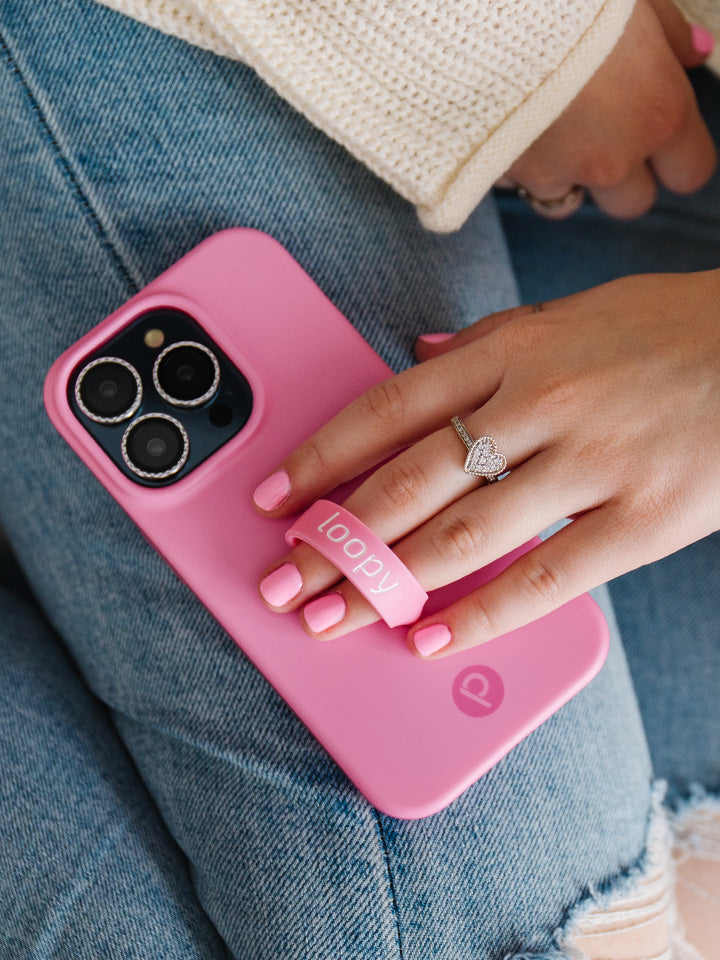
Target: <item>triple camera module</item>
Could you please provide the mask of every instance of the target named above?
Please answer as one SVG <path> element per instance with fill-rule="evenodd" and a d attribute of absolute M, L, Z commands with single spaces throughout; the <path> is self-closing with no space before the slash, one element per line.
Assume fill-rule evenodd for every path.
<path fill-rule="evenodd" d="M 171 483 L 183 477 L 242 428 L 250 416 L 253 398 L 247 380 L 189 315 L 177 310 L 163 309 L 144 314 L 80 365 L 69 385 L 68 397 L 75 414 L 126 475 L 140 484 L 156 486 Z"/>

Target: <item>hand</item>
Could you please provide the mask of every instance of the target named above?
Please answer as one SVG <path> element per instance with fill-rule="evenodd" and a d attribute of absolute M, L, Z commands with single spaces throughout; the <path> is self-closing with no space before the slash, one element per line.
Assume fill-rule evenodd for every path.
<path fill-rule="evenodd" d="M 656 199 L 658 181 L 671 190 L 683 194 L 697 190 L 709 179 L 716 162 L 715 150 L 684 68 L 701 65 L 709 52 L 698 51 L 693 44 L 693 30 L 670 0 L 639 0 L 618 43 L 596 73 L 556 121 L 523 153 L 497 185 L 525 187 L 536 198 L 547 200 L 565 196 L 575 184 L 588 188 L 598 206 L 615 217 L 637 217 L 650 209 Z M 553 218 L 568 216 L 580 203 L 559 209 Z"/>
<path fill-rule="evenodd" d="M 468 649 L 530 622 L 600 583 L 664 556 L 720 528 L 720 270 L 693 274 L 631 276 L 545 305 L 541 313 L 524 306 L 486 317 L 443 344 L 419 346 L 417 353 L 430 359 L 377 385 L 346 407 L 279 465 L 290 479 L 289 494 L 270 516 L 293 515 L 348 480 L 403 450 L 376 470 L 343 503 L 388 544 L 428 591 L 453 582 L 499 558 L 563 517 L 578 517 L 554 536 L 529 551 L 489 583 L 409 629 L 409 649 L 418 630 L 439 622 L 450 628 L 451 640 L 433 659 Z M 316 633 L 302 620 L 308 634 L 329 641 L 380 618 L 360 593 L 309 545 L 301 543 L 266 572 L 291 562 L 298 570 L 298 595 L 268 608 L 286 611 L 297 609 L 321 593 L 332 593 L 339 622 Z M 463 472 L 465 450 L 449 420 L 459 414 L 473 436 L 493 435 L 512 472 L 490 486 Z"/>

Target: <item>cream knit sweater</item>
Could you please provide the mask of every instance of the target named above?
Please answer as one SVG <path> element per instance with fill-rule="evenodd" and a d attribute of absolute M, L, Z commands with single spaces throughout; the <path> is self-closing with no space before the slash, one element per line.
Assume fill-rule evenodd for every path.
<path fill-rule="evenodd" d="M 107 6 L 202 47 L 249 64 L 269 85 L 320 129 L 340 143 L 414 205 L 424 225 L 439 232 L 458 229 L 492 185 L 574 98 L 619 39 L 635 0 L 99 0 Z M 720 14 L 716 0 L 688 0 L 692 18 L 720 32 Z"/>

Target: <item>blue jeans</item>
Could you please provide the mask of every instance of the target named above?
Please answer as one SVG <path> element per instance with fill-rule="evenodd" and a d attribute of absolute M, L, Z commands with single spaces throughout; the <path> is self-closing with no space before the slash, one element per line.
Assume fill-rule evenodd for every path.
<path fill-rule="evenodd" d="M 628 581 L 622 609 L 639 659 L 650 645 L 654 654 L 633 682 L 616 628 L 607 663 L 595 680 L 445 810 L 421 821 L 395 820 L 370 806 L 262 676 L 142 538 L 139 532 L 54 432 L 42 409 L 44 373 L 62 350 L 200 240 L 229 225 L 264 229 L 282 242 L 395 371 L 412 363 L 412 345 L 419 332 L 457 329 L 486 313 L 518 301 L 516 281 L 497 210 L 488 199 L 457 234 L 437 237 L 420 229 L 412 208 L 284 103 L 247 68 L 162 35 L 87 0 L 0 0 L 0 354 L 0 518 L 30 589 L 16 581 L 0 595 L 0 955 L 16 958 L 210 958 L 494 960 L 522 952 L 556 956 L 556 932 L 590 893 L 628 885 L 643 862 L 655 795 L 647 737 L 661 736 L 668 716 L 691 693 L 698 716 L 678 723 L 663 772 L 685 785 L 704 782 L 720 730 L 714 696 L 720 674 L 711 595 L 684 615 L 706 663 L 693 679 L 677 663 L 676 627 L 660 623 L 665 582 Z M 693 580 L 678 554 L 672 589 Z M 591 212 L 576 221 L 590 233 L 604 228 Z M 524 224 L 526 213 L 508 203 L 504 215 Z M 641 719 L 635 691 L 652 706 Z M 607 591 L 598 591 L 612 624 Z"/>

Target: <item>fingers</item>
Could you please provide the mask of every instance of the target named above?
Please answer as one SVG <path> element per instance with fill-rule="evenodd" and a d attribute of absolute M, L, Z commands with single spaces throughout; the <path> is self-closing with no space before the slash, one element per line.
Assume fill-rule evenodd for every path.
<path fill-rule="evenodd" d="M 512 345 L 531 338 L 508 336 L 506 331 L 513 323 L 522 324 L 537 307 L 526 305 L 483 318 L 443 343 L 418 344 L 418 354 L 432 357 L 430 361 L 380 383 L 347 406 L 301 445 L 258 485 L 253 495 L 257 510 L 281 517 L 296 512 L 406 447 L 448 426 L 452 417 L 478 408 L 495 393 L 502 379 L 509 354 L 517 349 Z M 579 304 L 587 294 L 583 293 L 546 302 L 544 307 L 548 314 L 557 306 Z"/>
<path fill-rule="evenodd" d="M 420 581 L 426 590 L 434 590 L 459 580 L 501 558 L 572 512 L 583 510 L 594 504 L 594 496 L 586 481 L 569 479 L 556 450 L 544 450 L 497 483 L 481 487 L 451 504 L 395 545 L 394 550 Z"/>
<path fill-rule="evenodd" d="M 299 447 L 254 492 L 254 502 L 259 509 L 281 515 L 292 513 L 384 460 L 398 450 L 447 425 L 453 415 L 475 409 L 495 392 L 502 376 L 503 361 L 493 338 L 486 337 L 472 345 L 472 357 L 453 351 L 378 384 L 346 407 Z"/>
<path fill-rule="evenodd" d="M 663 29 L 665 36 L 681 64 L 686 68 L 691 68 L 699 66 L 705 61 L 712 50 L 714 45 L 712 35 L 697 24 L 692 25 L 688 22 L 675 4 L 669 0 L 650 0 L 650 4 Z"/>
<path fill-rule="evenodd" d="M 617 218 L 634 218 L 642 215 L 652 208 L 657 195 L 657 186 L 655 178 L 647 164 L 643 163 L 632 172 L 623 182 L 612 188 L 605 188 L 597 187 L 591 190 L 592 197 L 599 208 L 608 214 Z"/>
<path fill-rule="evenodd" d="M 477 489 L 453 503 L 395 544 L 393 550 L 426 590 L 433 590 L 461 579 L 508 553 L 566 514 L 567 507 L 584 509 L 591 501 L 587 491 L 578 486 L 568 492 L 568 484 L 560 482 L 563 473 L 556 455 L 545 453 L 535 457 L 500 482 Z M 288 611 L 302 607 L 301 615 L 308 632 L 328 641 L 380 619 L 374 608 L 324 557 L 303 543 L 282 560 L 281 573 L 289 563 L 298 571 L 297 583 L 303 585 L 287 604 L 269 604 Z M 358 507 L 354 514 L 366 521 L 367 513 Z M 450 470 L 462 475 L 459 463 L 450 465 Z M 268 602 L 267 594 L 261 587 L 261 596 Z M 331 591 L 323 596 L 316 596 L 320 591 Z"/>
<path fill-rule="evenodd" d="M 582 293 L 545 301 L 541 304 L 527 304 L 492 314 L 484 317 L 455 334 L 432 334 L 428 337 L 418 337 L 415 344 L 415 354 L 418 360 L 422 362 L 460 348 L 505 326 L 542 310 L 547 312 L 558 306 L 570 304 L 572 300 L 578 301 Z"/>
<path fill-rule="evenodd" d="M 343 506 L 373 531 L 385 543 L 395 543 L 456 500 L 475 489 L 484 481 L 465 473 L 463 467 L 468 452 L 452 426 L 447 426 L 415 444 L 376 470 L 343 502 Z M 311 596 L 338 582 L 341 578 L 335 566 L 313 548 L 301 543 L 266 572 L 259 593 L 269 605 L 279 609 L 294 609 Z M 501 451 L 511 464 L 520 464 L 537 450 L 539 432 L 526 420 L 522 429 L 506 421 L 498 421 L 496 430 Z M 466 427 L 482 437 L 484 418 L 480 412 L 465 419 Z M 437 578 L 438 574 L 423 568 L 422 575 Z M 416 574 L 412 555 L 410 569 Z"/>
<path fill-rule="evenodd" d="M 513 471 L 500 483 L 478 489 L 479 479 L 465 474 L 463 465 L 467 451 L 454 429 L 450 426 L 422 440 L 376 471 L 342 504 L 387 543 L 426 589 L 434 589 L 467 576 L 515 548 L 570 511 L 579 512 L 593 505 L 592 494 L 577 483 L 572 485 L 554 453 L 543 449 L 536 423 L 516 417 L 510 405 L 504 414 L 500 402 L 493 401 L 464 421 L 473 436 L 483 435 L 489 422 Z M 323 639 L 332 639 L 380 619 L 374 609 L 352 584 L 342 578 L 334 564 L 306 544 L 300 544 L 267 572 L 260 586 L 260 595 L 270 607 L 286 612 L 305 605 L 302 614 L 306 628 L 313 636 L 323 633 Z M 323 598 L 316 595 L 330 589 L 331 593 Z"/>
<path fill-rule="evenodd" d="M 588 481 L 569 477 L 562 458 L 554 451 L 543 451 L 498 483 L 476 489 L 452 503 L 394 545 L 393 550 L 426 590 L 434 590 L 460 580 L 512 551 L 571 511 L 594 517 L 594 491 L 588 488 Z M 376 611 L 352 584 L 341 577 L 335 567 L 305 544 L 301 544 L 281 562 L 285 565 L 293 563 L 303 587 L 284 608 L 289 611 L 301 607 L 301 621 L 308 633 L 321 639 L 331 640 L 381 619 Z M 510 603 L 507 595 L 499 598 L 510 607 L 509 613 L 496 614 L 489 629 L 495 636 L 514 628 L 505 624 L 505 615 L 513 625 L 517 616 L 527 617 L 526 623 L 550 611 L 539 606 L 541 598 L 533 597 L 528 587 Z M 451 612 L 441 611 L 433 615 L 431 623 L 455 621 L 454 642 L 471 646 L 492 638 L 486 633 L 479 638 L 472 626 L 472 594 L 461 604 L 470 603 L 470 607 L 453 605 Z M 521 595 L 536 600 L 536 607 L 516 602 Z M 428 625 L 423 619 L 411 632 Z M 365 511 L 358 509 L 353 511 L 358 515 Z"/>
<path fill-rule="evenodd" d="M 494 186 L 499 189 L 515 189 L 518 185 L 509 177 L 504 175 L 495 180 Z"/>
<path fill-rule="evenodd" d="M 386 542 L 393 543 L 456 500 L 474 490 L 483 482 L 479 477 L 465 473 L 464 465 L 468 452 L 453 426 L 446 426 L 397 456 L 377 470 L 346 499 L 344 505 Z M 508 404 L 503 411 L 500 403 L 488 403 L 473 415 L 464 417 L 466 427 L 473 437 L 492 435 L 496 442 L 498 452 L 505 457 L 510 468 L 514 469 L 540 451 L 550 440 L 549 431 L 544 435 L 532 418 L 519 418 L 514 404 Z"/>
<path fill-rule="evenodd" d="M 654 0 L 653 5 L 639 0 L 624 32 L 614 50 L 566 110 L 513 165 L 505 176 L 523 186 L 534 196 L 526 198 L 537 212 L 557 218 L 573 213 L 578 204 L 546 204 L 566 195 L 573 185 L 588 188 L 601 209 L 616 217 L 635 217 L 647 211 L 655 199 L 653 176 L 668 189 L 681 193 L 696 191 L 708 180 L 715 166 L 715 148 L 700 113 L 684 67 L 700 64 L 711 50 L 712 37 L 689 25 L 669 0 Z"/>
<path fill-rule="evenodd" d="M 419 361 L 424 361 L 432 357 L 447 353 L 474 341 L 515 320 L 532 313 L 537 309 L 534 305 L 523 305 L 517 307 L 497 312 L 484 317 L 455 334 L 434 334 L 418 337 L 415 346 L 415 355 Z"/>
<path fill-rule="evenodd" d="M 713 173 L 717 160 L 715 147 L 706 125 L 700 114 L 694 95 L 691 95 L 686 112 L 680 115 L 677 134 L 658 146 L 650 158 L 652 166 L 659 181 L 672 191 L 683 194 L 691 193 L 703 186 Z"/>
<path fill-rule="evenodd" d="M 418 621 L 408 633 L 407 643 L 410 650 L 423 659 L 439 659 L 466 650 L 515 630 L 549 613 L 588 590 L 631 568 L 634 564 L 627 538 L 622 532 L 622 525 L 614 516 L 611 507 L 605 506 L 587 513 L 541 544 L 528 551 L 492 580 L 448 607 Z"/>

